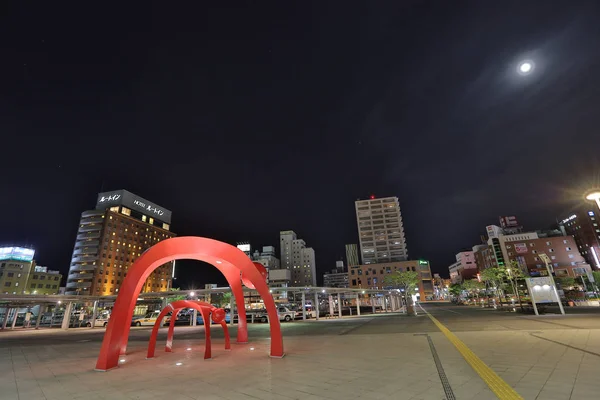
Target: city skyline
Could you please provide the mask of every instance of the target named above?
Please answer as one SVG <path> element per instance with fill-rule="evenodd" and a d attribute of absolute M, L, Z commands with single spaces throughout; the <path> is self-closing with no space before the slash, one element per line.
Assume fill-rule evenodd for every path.
<path fill-rule="evenodd" d="M 583 201 L 583 192 L 600 185 L 597 126 L 600 120 L 593 106 L 599 98 L 594 65 L 600 60 L 594 2 L 545 4 L 543 19 L 537 3 L 507 2 L 496 9 L 480 2 L 423 6 L 418 2 L 375 2 L 341 10 L 338 5 L 315 3 L 314 7 L 267 3 L 250 6 L 195 5 L 186 13 L 154 6 L 123 5 L 118 14 L 105 9 L 90 13 L 54 4 L 40 4 L 33 9 L 17 3 L 1 18 L 7 39 L 0 74 L 5 95 L 0 96 L 4 156 L 0 245 L 35 246 L 42 264 L 66 274 L 80 214 L 102 191 L 125 188 L 174 211 L 172 230 L 180 235 L 206 236 L 231 243 L 244 239 L 256 245 L 276 245 L 281 229 L 295 230 L 315 249 L 318 279 L 344 257 L 346 244 L 357 243 L 353 201 L 373 195 L 399 197 L 410 259 L 428 259 L 433 272 L 443 272 L 458 250 L 468 250 L 499 215 L 517 215 L 526 228 L 546 228 Z M 213 268 L 196 273 L 182 261 L 177 272 L 182 282 L 209 283 L 221 277 Z"/>

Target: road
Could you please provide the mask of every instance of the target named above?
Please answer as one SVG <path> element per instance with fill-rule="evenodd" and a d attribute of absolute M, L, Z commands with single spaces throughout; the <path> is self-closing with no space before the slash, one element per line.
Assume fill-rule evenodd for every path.
<path fill-rule="evenodd" d="M 249 324 L 250 348 L 238 345 L 229 353 L 222 352 L 222 329 L 213 325 L 213 360 L 210 364 L 209 387 L 220 390 L 216 397 L 201 397 L 209 388 L 200 386 L 192 393 L 194 385 L 175 388 L 169 399 L 210 398 L 342 399 L 349 398 L 376 399 L 380 398 L 433 399 L 586 399 L 599 397 L 600 383 L 596 376 L 600 363 L 600 310 L 569 309 L 570 314 L 536 316 L 442 303 L 421 304 L 416 317 L 393 313 L 281 323 L 287 355 L 282 361 L 265 358 L 268 348 L 269 324 Z M 151 379 L 155 367 L 172 380 L 194 381 L 194 375 L 208 367 L 199 356 L 203 345 L 203 327 L 176 327 L 173 353 L 158 352 L 156 360 L 144 361 L 145 348 L 150 334 L 150 327 L 131 328 L 130 343 L 131 352 L 119 373 L 98 374 L 92 371 L 104 332 L 104 328 L 0 332 L 0 388 L 6 393 L 7 387 L 36 386 L 37 393 L 16 392 L 14 397 L 0 394 L 0 399 L 17 398 L 77 398 L 83 389 L 91 392 L 86 398 L 107 398 L 106 385 L 109 378 L 115 398 L 146 398 L 138 394 L 141 383 L 149 398 L 160 394 L 166 383 L 159 378 Z M 268 385 L 248 378 L 246 368 L 267 379 Z M 188 369 L 171 370 L 173 364 L 169 360 L 180 360 Z M 159 351 L 166 336 L 166 329 L 162 329 L 159 338 Z M 235 381 L 244 382 L 243 389 L 226 384 Z M 52 385 L 56 378 L 62 385 Z"/>

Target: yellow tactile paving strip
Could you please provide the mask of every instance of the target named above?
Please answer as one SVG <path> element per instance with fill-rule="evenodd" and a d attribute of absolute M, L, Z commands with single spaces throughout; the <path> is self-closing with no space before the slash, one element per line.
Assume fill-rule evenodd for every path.
<path fill-rule="evenodd" d="M 446 337 L 456 348 L 464 358 L 479 375 L 500 400 L 523 400 L 523 397 L 521 396 L 509 385 L 489 367 L 476 355 L 455 335 L 434 317 L 431 314 L 427 313 L 428 316 Z"/>

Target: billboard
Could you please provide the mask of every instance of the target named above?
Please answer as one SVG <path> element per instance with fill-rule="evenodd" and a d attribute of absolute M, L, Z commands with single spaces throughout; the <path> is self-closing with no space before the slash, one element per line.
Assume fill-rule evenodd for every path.
<path fill-rule="evenodd" d="M 96 206 L 96 209 L 107 209 L 111 207 L 122 205 L 135 211 L 140 212 L 148 216 L 169 224 L 171 223 L 171 211 L 164 208 L 134 194 L 125 190 L 119 190 L 115 191 L 99 193 Z"/>
<path fill-rule="evenodd" d="M 34 259 L 35 250 L 27 248 L 15 247 L 5 247 L 0 249 L 0 260 L 14 260 L 30 262 Z"/>
<path fill-rule="evenodd" d="M 519 224 L 517 220 L 516 216 L 504 216 L 499 218 L 501 227 L 504 228 L 514 228 L 519 227 Z"/>
<path fill-rule="evenodd" d="M 515 252 L 521 254 L 526 253 L 528 252 L 528 248 L 526 243 L 515 243 L 514 246 Z"/>
<path fill-rule="evenodd" d="M 251 245 L 249 244 L 238 244 L 237 247 L 240 250 L 247 253 L 251 252 Z"/>

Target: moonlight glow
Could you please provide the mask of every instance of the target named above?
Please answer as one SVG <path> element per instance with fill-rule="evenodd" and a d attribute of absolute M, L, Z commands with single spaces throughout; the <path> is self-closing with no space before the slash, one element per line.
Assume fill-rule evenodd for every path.
<path fill-rule="evenodd" d="M 533 62 L 528 60 L 527 61 L 523 61 L 519 63 L 518 69 L 518 73 L 521 75 L 527 75 L 533 72 L 535 66 Z"/>

